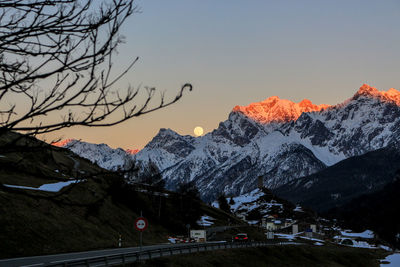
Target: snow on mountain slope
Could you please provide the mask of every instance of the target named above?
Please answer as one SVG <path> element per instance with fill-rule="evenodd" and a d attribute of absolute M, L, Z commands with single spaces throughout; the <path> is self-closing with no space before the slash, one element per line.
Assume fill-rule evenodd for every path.
<path fill-rule="evenodd" d="M 80 141 L 72 139 L 68 139 L 58 142 L 51 144 L 53 145 L 68 148 L 68 149 L 82 157 L 87 159 L 105 169 L 116 171 L 119 170 L 126 170 L 132 167 L 134 162 L 133 158 L 131 154 L 133 152 L 126 151 L 120 148 L 116 149 L 111 149 L 108 145 L 104 144 L 94 144 Z"/>
<path fill-rule="evenodd" d="M 363 154 L 369 151 L 378 149 L 386 146 L 398 140 L 400 132 L 400 109 L 396 99 L 400 99 L 400 92 L 392 89 L 387 92 L 379 92 L 377 89 L 364 84 L 356 94 L 350 99 L 343 103 L 319 112 L 303 113 L 290 130 L 299 133 L 302 139 L 309 139 L 314 147 L 327 147 L 332 154 L 339 155 L 341 152 L 346 157 Z"/>
<path fill-rule="evenodd" d="M 145 148 L 132 156 L 138 165 L 143 169 L 152 164 L 160 170 L 168 189 L 175 189 L 179 183 L 194 181 L 199 189 L 202 198 L 207 201 L 213 200 L 223 192 L 230 195 L 240 195 L 254 190 L 257 186 L 257 176 L 263 176 L 265 185 L 271 189 L 291 181 L 317 172 L 346 158 L 391 145 L 400 140 L 400 92 L 394 89 L 384 92 L 363 84 L 353 97 L 340 104 L 333 106 L 312 104 L 308 99 L 297 103 L 275 97 L 271 97 L 259 103 L 253 103 L 246 107 L 236 106 L 229 115 L 227 120 L 220 123 L 217 129 L 201 137 L 182 136 L 169 129 L 162 129 Z M 108 151 L 116 155 L 111 157 L 91 155 L 86 150 L 76 152 L 94 158 L 101 158 L 100 164 L 114 170 L 116 165 L 124 166 L 123 150 L 116 152 Z"/>
<path fill-rule="evenodd" d="M 173 165 L 190 154 L 195 149 L 192 143 L 195 137 L 187 136 L 181 136 L 175 132 L 169 129 L 160 129 L 159 133 L 146 145 L 144 149 L 139 152 L 141 160 L 149 162 L 149 161 L 156 162 L 157 166 L 160 170 L 164 170 Z"/>

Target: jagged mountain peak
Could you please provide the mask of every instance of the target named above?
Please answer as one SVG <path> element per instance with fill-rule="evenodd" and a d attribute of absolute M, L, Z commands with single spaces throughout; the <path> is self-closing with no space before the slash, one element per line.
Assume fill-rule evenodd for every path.
<path fill-rule="evenodd" d="M 359 89 L 356 94 L 357 95 L 361 95 L 374 96 L 379 94 L 379 93 L 378 89 L 367 84 L 363 84 Z"/>
<path fill-rule="evenodd" d="M 61 140 L 56 142 L 50 143 L 54 146 L 61 147 L 68 147 L 66 146 L 71 145 L 79 141 L 75 139 L 63 139 L 65 140 Z"/>
<path fill-rule="evenodd" d="M 178 158 L 185 157 L 191 153 L 195 149 L 192 143 L 195 138 L 191 136 L 187 135 L 183 136 L 170 129 L 161 128 L 157 135 L 145 146 L 143 150 L 141 150 L 142 154 L 147 154 L 148 151 L 157 150 L 162 150 L 166 151 L 171 155 Z M 162 151 L 160 156 L 162 157 Z"/>
<path fill-rule="evenodd" d="M 178 141 L 181 142 L 188 142 L 193 141 L 194 137 L 187 135 L 183 136 L 172 130 L 171 129 L 161 128 L 157 134 L 145 147 L 146 148 L 152 148 L 159 147 L 161 142 L 163 146 L 168 144 L 172 144 Z"/>
<path fill-rule="evenodd" d="M 166 138 L 169 140 L 182 140 L 191 141 L 196 138 L 192 137 L 194 136 L 186 135 L 181 135 L 173 130 L 169 128 L 168 129 L 164 128 L 161 128 L 157 134 L 149 144 L 152 143 L 155 138 L 156 140 L 161 138 L 165 139 Z"/>
<path fill-rule="evenodd" d="M 325 104 L 317 105 L 313 104 L 310 100 L 304 99 L 298 103 L 285 99 L 281 99 L 277 96 L 272 96 L 260 102 L 252 103 L 247 106 L 235 106 L 232 112 L 238 112 L 242 113 L 248 117 L 259 123 L 266 124 L 276 122 L 287 122 L 296 120 L 304 112 L 319 111 L 330 106 Z"/>
<path fill-rule="evenodd" d="M 173 136 L 179 135 L 176 132 L 169 128 L 168 129 L 166 128 L 162 128 L 160 129 L 158 134 L 161 135 L 175 135 Z"/>
<path fill-rule="evenodd" d="M 379 91 L 378 89 L 367 84 L 363 84 L 356 93 L 353 97 L 352 99 L 357 99 L 360 97 L 376 98 L 377 99 L 394 103 L 399 106 L 400 106 L 400 91 L 397 90 L 393 88 L 391 88 L 387 91 Z"/>
<path fill-rule="evenodd" d="M 131 155 L 134 155 L 136 154 L 141 150 L 137 149 L 125 149 L 125 153 L 126 152 Z"/>

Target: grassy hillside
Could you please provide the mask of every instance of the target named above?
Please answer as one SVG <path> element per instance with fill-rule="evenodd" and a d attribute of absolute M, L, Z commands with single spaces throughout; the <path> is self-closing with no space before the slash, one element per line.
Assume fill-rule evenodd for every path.
<path fill-rule="evenodd" d="M 139 234 L 134 228 L 134 220 L 142 213 L 149 221 L 149 228 L 143 233 L 144 245 L 167 242 L 167 235 L 186 234 L 186 224 L 190 223 L 194 229 L 198 217 L 205 214 L 217 218 L 215 225 L 224 225 L 228 221 L 240 223 L 236 218 L 207 206 L 199 200 L 191 197 L 144 186 L 126 184 L 121 176 L 104 170 L 77 156 L 65 149 L 54 147 L 33 139 L 22 139 L 11 147 L 4 145 L 4 138 L 0 143 L 1 148 L 0 153 L 0 215 L 0 258 L 36 255 L 116 247 L 121 234 L 123 246 L 136 246 L 139 242 Z M 7 187 L 13 185 L 36 187 L 45 184 L 71 180 L 81 180 L 64 188 L 59 192 L 49 192 Z"/>

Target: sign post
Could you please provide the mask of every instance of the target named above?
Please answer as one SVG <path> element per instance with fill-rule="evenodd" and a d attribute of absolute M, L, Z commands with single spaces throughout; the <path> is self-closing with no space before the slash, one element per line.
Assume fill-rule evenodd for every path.
<path fill-rule="evenodd" d="M 141 216 L 136 219 L 135 222 L 135 227 L 140 233 L 140 252 L 142 248 L 142 235 L 143 231 L 147 229 L 148 225 L 148 220 Z"/>
<path fill-rule="evenodd" d="M 190 224 L 186 224 L 186 226 L 188 233 L 188 237 L 187 241 L 190 242 L 190 226 L 191 228 Z"/>

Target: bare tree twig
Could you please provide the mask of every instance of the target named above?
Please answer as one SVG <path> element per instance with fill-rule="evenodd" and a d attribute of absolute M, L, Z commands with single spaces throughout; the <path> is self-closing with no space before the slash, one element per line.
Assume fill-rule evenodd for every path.
<path fill-rule="evenodd" d="M 114 125 L 135 117 L 169 106 L 181 99 L 185 90 L 192 90 L 192 84 L 184 84 L 173 99 L 166 100 L 164 94 L 161 94 L 158 104 L 153 101 L 155 88 L 147 88 L 146 98 L 138 100 L 140 88 L 135 89 L 131 87 L 121 89 L 117 87 L 118 82 L 130 71 L 138 60 L 137 56 L 120 74 L 113 75 L 113 57 L 118 46 L 122 43 L 123 39 L 119 32 L 121 27 L 128 17 L 137 11 L 137 7 L 133 5 L 133 0 L 92 1 L 88 0 L 57 0 L 53 1 L 37 0 L 17 0 L 15 1 L 0 1 L 0 133 L 18 131 L 27 135 L 34 135 L 52 132 L 68 127 L 77 126 L 101 127 Z"/>

